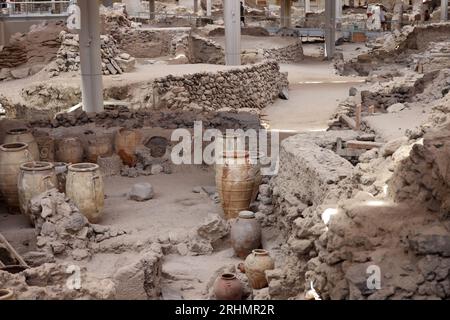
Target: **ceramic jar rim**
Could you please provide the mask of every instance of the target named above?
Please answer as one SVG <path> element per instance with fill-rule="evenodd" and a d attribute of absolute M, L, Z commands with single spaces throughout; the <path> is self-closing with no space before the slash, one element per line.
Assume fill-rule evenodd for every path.
<path fill-rule="evenodd" d="M 248 151 L 241 151 L 237 150 L 239 151 L 224 151 L 220 153 L 220 157 L 225 158 L 249 158 L 249 156 L 250 156 Z"/>
<path fill-rule="evenodd" d="M 11 129 L 7 131 L 7 134 L 12 135 L 18 135 L 26 133 L 28 133 L 31 131 L 27 128 L 14 128 L 16 129 Z"/>
<path fill-rule="evenodd" d="M 256 249 L 252 251 L 253 254 L 258 255 L 269 255 L 269 252 L 267 250 L 261 249 Z"/>
<path fill-rule="evenodd" d="M 0 288 L 0 298 L 7 299 L 12 297 L 14 293 L 11 289 L 6 289 Z"/>
<path fill-rule="evenodd" d="M 78 164 L 73 164 L 68 167 L 69 172 L 70 171 L 79 172 L 91 172 L 99 169 L 99 165 L 98 164 L 90 163 L 76 163 Z"/>
<path fill-rule="evenodd" d="M 223 273 L 221 276 L 222 279 L 225 280 L 232 280 L 236 279 L 236 275 L 232 273 Z"/>
<path fill-rule="evenodd" d="M 20 169 L 26 171 L 43 171 L 50 170 L 54 168 L 54 166 L 51 162 L 37 161 L 29 161 L 31 162 L 26 162 L 20 165 Z"/>
<path fill-rule="evenodd" d="M 5 152 L 14 152 L 24 150 L 28 148 L 28 144 L 21 142 L 17 142 L 13 143 L 10 143 L 4 144 L 0 146 L 0 150 L 4 151 Z"/>
<path fill-rule="evenodd" d="M 239 218 L 244 219 L 251 219 L 255 218 L 255 213 L 251 211 L 243 211 L 239 212 Z"/>

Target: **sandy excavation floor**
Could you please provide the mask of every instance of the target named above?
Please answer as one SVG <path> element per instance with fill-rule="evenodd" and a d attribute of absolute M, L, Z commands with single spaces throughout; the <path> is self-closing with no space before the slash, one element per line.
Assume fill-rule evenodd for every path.
<path fill-rule="evenodd" d="M 268 123 L 271 129 L 288 132 L 319 131 L 327 129 L 327 122 L 330 118 L 338 105 L 338 101 L 344 99 L 348 96 L 349 88 L 353 86 L 356 87 L 362 86 L 363 78 L 357 77 L 343 77 L 335 75 L 333 67 L 329 62 L 306 58 L 306 60 L 299 64 L 281 64 L 281 71 L 288 72 L 288 77 L 290 85 L 289 90 L 289 100 L 276 100 L 274 104 L 264 109 L 263 113 L 265 114 L 264 120 Z"/>

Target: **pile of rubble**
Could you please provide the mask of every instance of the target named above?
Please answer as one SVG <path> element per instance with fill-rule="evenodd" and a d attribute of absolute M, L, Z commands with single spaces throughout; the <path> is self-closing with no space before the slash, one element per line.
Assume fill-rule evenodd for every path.
<path fill-rule="evenodd" d="M 101 42 L 102 64 L 102 71 L 104 75 L 111 75 L 120 74 L 124 72 L 129 72 L 133 70 L 135 65 L 135 59 L 128 54 L 120 51 L 117 47 L 116 41 L 111 36 L 105 35 L 101 35 Z M 60 35 L 61 46 L 57 53 L 55 64 L 48 70 L 51 76 L 55 76 L 59 75 L 59 72 L 78 71 L 80 67 L 79 42 L 79 36 L 62 31 Z"/>
<path fill-rule="evenodd" d="M 114 299 L 116 292 L 115 283 L 109 279 L 99 279 L 86 272 L 86 270 L 72 264 L 47 263 L 38 267 L 27 269 L 20 273 L 16 274 L 0 271 L 0 287 L 13 289 L 14 298 L 18 300 L 45 300 L 100 299 Z"/>
<path fill-rule="evenodd" d="M 277 221 L 275 225 L 283 232 L 285 243 L 282 247 L 283 265 L 269 274 L 269 294 L 272 299 L 301 298 L 312 285 L 323 299 L 444 299 L 450 297 L 450 282 L 447 276 L 450 271 L 450 241 L 448 223 L 449 190 L 447 173 L 449 154 L 448 143 L 450 139 L 447 126 L 427 135 L 424 140 L 403 138 L 388 142 L 382 147 L 371 150 L 361 155 L 359 164 L 355 167 L 332 151 L 337 137 L 347 140 L 356 138 L 352 132 L 345 136 L 344 131 L 331 131 L 321 134 L 301 134 L 284 140 L 281 147 L 280 173 L 270 183 L 274 199 Z M 367 277 L 377 269 L 379 276 L 372 287 L 367 285 Z M 382 287 L 377 286 L 377 281 L 382 282 Z"/>
<path fill-rule="evenodd" d="M 65 24 L 61 21 L 55 21 L 53 22 L 46 22 L 36 25 L 31 26 L 29 32 L 25 33 L 18 33 L 13 35 L 10 40 L 9 44 L 4 47 L 0 52 L 0 81 L 5 80 L 20 79 L 34 74 L 38 72 L 54 58 L 60 46 L 60 42 L 57 35 L 65 28 Z"/>
<path fill-rule="evenodd" d="M 127 233 L 123 230 L 119 230 L 106 226 L 90 224 L 86 218 L 66 195 L 57 191 L 55 188 L 33 198 L 30 202 L 30 211 L 35 224 L 38 251 L 43 254 L 33 253 L 34 257 L 40 256 L 39 262 L 54 262 L 54 257 L 69 256 L 75 260 L 81 260 L 89 258 L 95 248 L 95 244 L 110 238 L 119 236 Z"/>

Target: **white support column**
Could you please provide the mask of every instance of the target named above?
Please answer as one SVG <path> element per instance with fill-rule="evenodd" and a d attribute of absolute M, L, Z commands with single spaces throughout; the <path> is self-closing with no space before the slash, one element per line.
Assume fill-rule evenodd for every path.
<path fill-rule="evenodd" d="M 102 71 L 101 46 L 100 37 L 100 24 L 99 5 L 97 1 L 87 0 L 78 0 L 78 4 L 80 8 L 81 28 L 79 36 L 81 79 L 82 98 L 83 110 L 87 112 L 103 112 L 103 94 Z"/>
<path fill-rule="evenodd" d="M 280 7 L 280 23 L 282 28 L 290 28 L 291 24 L 291 0 L 281 0 Z"/>
<path fill-rule="evenodd" d="M 339 21 L 341 19 L 342 15 L 342 1 L 340 0 L 335 0 L 336 6 L 336 20 Z"/>
<path fill-rule="evenodd" d="M 311 10 L 311 1 L 309 0 L 305 0 L 305 13 L 310 12 Z"/>
<path fill-rule="evenodd" d="M 325 0 L 325 20 L 326 18 L 325 25 L 325 53 L 327 59 L 332 59 L 334 55 L 335 51 L 335 40 L 336 34 L 335 36 L 336 26 L 336 6 L 334 0 Z"/>
<path fill-rule="evenodd" d="M 155 18 L 155 0 L 149 0 L 149 16 L 150 20 L 154 20 Z"/>
<path fill-rule="evenodd" d="M 198 12 L 198 0 L 193 0 L 194 2 L 194 10 L 193 8 L 195 14 L 196 13 Z"/>
<path fill-rule="evenodd" d="M 210 17 L 211 16 L 212 6 L 212 0 L 207 0 L 206 3 L 206 16 Z"/>
<path fill-rule="evenodd" d="M 441 0 L 441 21 L 447 21 L 448 19 L 448 0 Z"/>
<path fill-rule="evenodd" d="M 241 32 L 240 9 L 240 0 L 225 0 L 224 3 L 224 12 L 225 34 L 225 57 L 226 65 L 241 65 L 240 48 L 241 50 Z"/>

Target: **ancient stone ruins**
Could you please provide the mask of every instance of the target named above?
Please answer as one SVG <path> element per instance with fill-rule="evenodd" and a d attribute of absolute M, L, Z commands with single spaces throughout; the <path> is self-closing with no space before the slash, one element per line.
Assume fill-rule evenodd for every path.
<path fill-rule="evenodd" d="M 287 1 L 169 1 L 80 1 L 32 2 L 26 11 L 19 0 L 0 7 L 0 300 L 100 299 L 163 300 L 450 300 L 450 27 L 447 1 Z"/>

